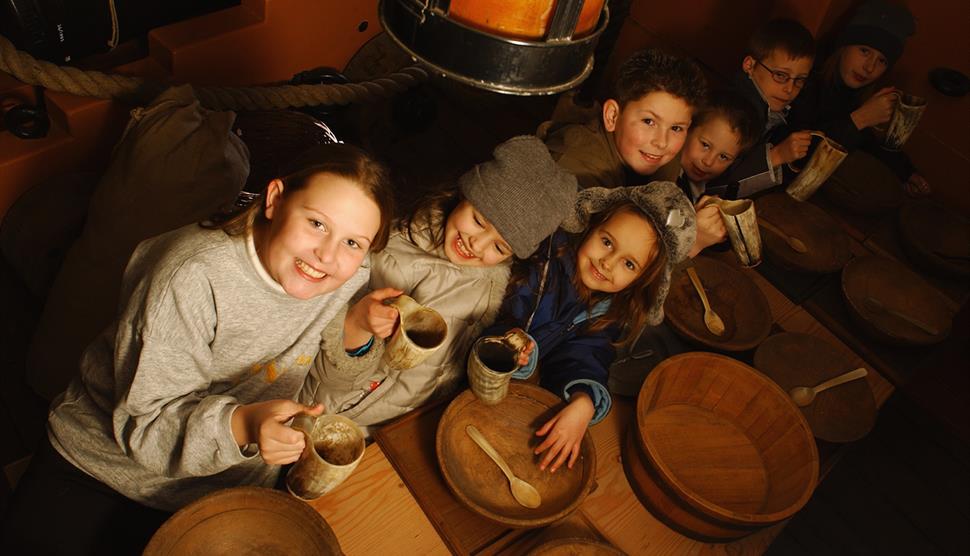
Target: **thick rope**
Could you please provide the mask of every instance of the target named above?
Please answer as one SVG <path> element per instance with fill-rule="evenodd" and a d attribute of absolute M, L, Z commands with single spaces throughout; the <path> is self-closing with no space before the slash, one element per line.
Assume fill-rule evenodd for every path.
<path fill-rule="evenodd" d="M 203 106 L 213 110 L 266 110 L 319 105 L 343 105 L 360 101 L 366 102 L 393 95 L 427 79 L 428 73 L 416 64 L 372 81 L 348 84 L 290 85 L 253 87 L 196 87 L 196 94 Z M 0 70 L 29 85 L 40 85 L 49 90 L 99 98 L 118 99 L 137 104 L 148 104 L 166 85 L 140 78 L 80 69 L 68 66 L 61 66 L 35 58 L 26 52 L 20 51 L 7 39 L 0 34 Z"/>

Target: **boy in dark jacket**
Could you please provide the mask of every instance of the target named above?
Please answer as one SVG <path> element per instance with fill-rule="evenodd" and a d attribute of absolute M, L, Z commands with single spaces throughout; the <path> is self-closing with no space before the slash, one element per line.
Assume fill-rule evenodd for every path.
<path fill-rule="evenodd" d="M 761 140 L 727 172 L 711 185 L 729 186 L 729 197 L 747 197 L 757 192 L 782 183 L 783 177 L 782 166 L 805 156 L 811 143 L 810 131 L 802 130 L 789 133 L 787 118 L 791 103 L 798 95 L 808 78 L 815 57 L 815 42 L 810 32 L 798 22 L 787 19 L 776 19 L 770 21 L 750 38 L 747 54 L 742 63 L 742 72 L 736 74 L 733 84 L 737 91 L 755 106 L 759 117 L 758 128 L 763 130 Z"/>

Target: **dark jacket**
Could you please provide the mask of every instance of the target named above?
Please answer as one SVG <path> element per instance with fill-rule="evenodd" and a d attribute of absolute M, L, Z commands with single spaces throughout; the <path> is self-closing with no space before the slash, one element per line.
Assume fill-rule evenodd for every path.
<path fill-rule="evenodd" d="M 505 300 L 496 323 L 485 331 L 485 335 L 500 335 L 515 327 L 523 328 L 536 343 L 532 361 L 513 376 L 526 379 L 534 370 L 537 361 L 542 363 L 540 385 L 567 400 L 578 387 L 590 395 L 596 409 L 591 424 L 595 424 L 607 414 L 611 405 L 611 399 L 607 387 L 608 370 L 615 357 L 615 349 L 612 344 L 617 340 L 620 332 L 619 327 L 610 327 L 594 332 L 589 331 L 589 325 L 608 308 L 608 302 L 597 304 L 591 313 L 573 285 L 576 253 L 568 243 L 566 233 L 559 231 L 539 247 L 538 253 L 549 253 L 548 241 L 552 241 L 552 254 L 541 298 L 536 309 L 536 300 L 545 257 L 531 268 L 526 282 L 515 287 Z M 527 322 L 535 309 L 535 316 L 527 329 Z"/>
<path fill-rule="evenodd" d="M 769 168 L 767 153 L 769 144 L 776 144 L 789 135 L 791 129 L 787 124 L 777 125 L 769 129 L 768 106 L 750 78 L 743 72 L 738 72 L 732 79 L 733 88 L 752 103 L 758 115 L 757 128 L 764 130 L 761 139 L 745 153 L 735 161 L 725 173 L 711 181 L 707 187 L 708 194 L 717 194 L 727 198 L 745 196 L 778 185 L 782 182 L 781 168 L 773 170 Z"/>
<path fill-rule="evenodd" d="M 821 131 L 850 151 L 861 149 L 871 154 L 888 166 L 901 181 L 906 181 L 915 170 L 907 155 L 900 151 L 889 151 L 880 147 L 877 139 L 870 128 L 859 130 L 849 115 L 863 104 L 856 91 L 846 86 L 840 77 L 830 82 L 817 78 L 810 79 L 805 88 L 793 102 L 789 120 L 793 129 L 813 129 Z"/>

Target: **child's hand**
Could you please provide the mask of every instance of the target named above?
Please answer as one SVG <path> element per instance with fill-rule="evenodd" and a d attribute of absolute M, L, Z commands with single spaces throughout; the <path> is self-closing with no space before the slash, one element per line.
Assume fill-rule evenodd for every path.
<path fill-rule="evenodd" d="M 517 354 L 517 358 L 516 362 L 519 367 L 528 364 L 531 354 L 535 347 L 535 341 L 529 340 L 527 344 L 520 349 Z M 510 330 L 510 332 L 519 332 L 525 335 L 526 333 L 520 328 L 517 327 Z"/>
<path fill-rule="evenodd" d="M 792 133 L 780 143 L 772 148 L 769 155 L 773 166 L 778 166 L 789 163 L 802 158 L 806 155 L 811 144 L 812 137 L 811 131 L 803 130 Z"/>
<path fill-rule="evenodd" d="M 914 172 L 908 179 L 904 186 L 905 192 L 911 197 L 917 198 L 927 196 L 931 194 L 932 190 L 928 181 L 924 177 L 919 174 Z"/>
<path fill-rule="evenodd" d="M 726 229 L 717 206 L 713 204 L 707 204 L 715 197 L 707 196 L 702 196 L 695 206 L 696 216 L 696 224 L 697 234 L 694 246 L 689 253 L 689 257 L 693 258 L 704 249 L 710 246 L 725 240 L 726 236 Z"/>
<path fill-rule="evenodd" d="M 309 407 L 290 400 L 279 399 L 238 406 L 231 416 L 232 432 L 238 446 L 242 446 L 257 442 L 261 456 L 267 464 L 283 465 L 297 461 L 304 448 L 305 442 L 303 433 L 283 424 L 301 412 L 316 416 L 322 414 L 324 409 L 322 404 Z"/>
<path fill-rule="evenodd" d="M 863 129 L 888 122 L 895 108 L 898 93 L 894 87 L 886 87 L 877 92 L 871 97 L 861 106 L 850 114 L 850 117 L 857 129 Z"/>
<path fill-rule="evenodd" d="M 554 473 L 568 457 L 568 468 L 572 468 L 580 453 L 581 442 L 595 411 L 593 403 L 588 394 L 584 392 L 578 392 L 573 394 L 568 405 L 536 432 L 536 436 L 546 436 L 545 440 L 537 447 L 534 453 L 539 454 L 546 452 L 539 465 L 540 470 L 544 470 L 551 464 L 550 472 Z"/>
<path fill-rule="evenodd" d="M 366 343 L 372 335 L 383 340 L 392 334 L 398 319 L 398 313 L 397 308 L 383 304 L 384 299 L 392 298 L 402 294 L 402 291 L 392 288 L 381 288 L 370 293 L 361 299 L 348 310 L 344 326 L 344 349 L 354 349 Z"/>

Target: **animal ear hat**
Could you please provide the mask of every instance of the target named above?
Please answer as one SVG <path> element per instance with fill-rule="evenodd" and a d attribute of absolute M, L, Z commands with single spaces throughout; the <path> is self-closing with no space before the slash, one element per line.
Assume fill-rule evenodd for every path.
<path fill-rule="evenodd" d="M 632 187 L 604 188 L 600 187 L 584 189 L 579 192 L 573 213 L 562 222 L 561 227 L 566 231 L 577 233 L 586 229 L 592 215 L 608 209 L 621 202 L 628 201 L 636 205 L 647 217 L 655 227 L 666 250 L 667 256 L 666 266 L 659 277 L 658 297 L 654 306 L 648 308 L 647 322 L 653 326 L 663 321 L 663 304 L 669 290 L 670 278 L 674 267 L 686 259 L 696 240 L 696 217 L 694 209 L 687 197 L 673 182 L 656 181 L 645 185 Z"/>

